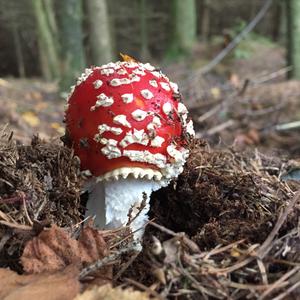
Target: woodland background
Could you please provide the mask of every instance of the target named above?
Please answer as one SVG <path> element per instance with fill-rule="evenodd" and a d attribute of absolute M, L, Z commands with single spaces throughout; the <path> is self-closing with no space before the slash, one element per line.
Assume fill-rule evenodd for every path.
<path fill-rule="evenodd" d="M 84 0 L 14 0 L 10 1 L 0 0 L 0 38 L 1 42 L 0 59 L 0 76 L 29 77 L 41 77 L 47 80 L 57 80 L 60 84 L 61 90 L 66 90 L 76 77 L 86 66 L 99 65 L 118 58 L 119 52 L 128 54 L 142 61 L 156 62 L 163 66 L 180 59 L 185 55 L 190 55 L 198 44 L 214 52 L 223 48 L 252 20 L 265 2 L 270 2 L 270 6 L 251 34 L 251 38 L 277 44 L 287 48 L 288 64 L 295 66 L 290 74 L 300 78 L 299 63 L 300 49 L 299 18 L 300 4 L 298 0 L 251 1 L 229 0 L 224 1 L 204 0 Z M 192 68 L 200 67 L 210 58 L 203 54 L 194 59 Z M 246 51 L 240 51 L 235 55 L 242 57 L 247 55 Z"/>

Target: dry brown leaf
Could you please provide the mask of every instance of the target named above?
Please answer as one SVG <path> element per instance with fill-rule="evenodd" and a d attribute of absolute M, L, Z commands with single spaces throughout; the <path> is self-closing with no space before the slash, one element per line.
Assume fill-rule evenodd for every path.
<path fill-rule="evenodd" d="M 112 288 L 110 285 L 106 285 L 99 287 L 95 287 L 91 289 L 86 291 L 82 294 L 77 296 L 74 300 L 127 300 L 148 300 L 150 299 L 147 293 L 138 291 L 135 291 L 131 289 Z M 150 298 L 154 300 L 156 299 L 154 298 Z"/>
<path fill-rule="evenodd" d="M 40 123 L 40 121 L 38 117 L 35 113 L 31 111 L 27 111 L 22 114 L 22 118 L 26 123 L 32 127 L 37 127 Z"/>
<path fill-rule="evenodd" d="M 214 99 L 216 99 L 216 100 L 220 98 L 221 94 L 221 92 L 219 88 L 218 87 L 214 87 L 212 88 L 211 88 L 210 92 Z"/>
<path fill-rule="evenodd" d="M 80 268 L 80 267 L 102 258 L 108 255 L 107 245 L 99 231 L 88 226 L 83 229 L 78 240 L 73 239 L 67 231 L 54 225 L 50 229 L 46 230 L 45 229 L 36 237 L 35 237 L 26 244 L 21 260 L 23 266 L 26 273 L 39 273 L 49 271 L 51 272 L 62 269 L 71 264 L 76 265 Z"/>
<path fill-rule="evenodd" d="M 0 269 L 0 299 L 5 300 L 56 300 L 72 300 L 80 292 L 80 284 L 78 280 L 78 270 L 75 266 L 71 266 L 61 271 L 54 273 L 48 273 L 29 275 L 20 275 L 8 269 Z"/>
<path fill-rule="evenodd" d="M 138 62 L 136 59 L 131 56 L 127 55 L 128 54 L 119 53 L 121 57 L 123 60 L 123 61 L 128 62 Z"/>

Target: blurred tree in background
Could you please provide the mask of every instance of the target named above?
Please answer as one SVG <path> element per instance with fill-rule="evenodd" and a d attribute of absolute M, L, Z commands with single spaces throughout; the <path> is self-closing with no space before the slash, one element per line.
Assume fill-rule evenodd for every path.
<path fill-rule="evenodd" d="M 224 41 L 219 44 L 218 52 L 222 50 L 239 31 L 254 18 L 264 2 L 260 0 L 247 1 L 233 0 L 221 1 L 209 0 L 86 0 L 0 0 L 0 30 L 1 46 L 0 57 L 1 61 L 0 72 L 1 77 L 9 75 L 23 77 L 41 76 L 47 80 L 55 80 L 60 82 L 61 90 L 66 90 L 82 70 L 89 65 L 98 65 L 117 58 L 119 52 L 127 53 L 141 60 L 151 60 L 163 62 L 166 58 L 176 60 L 193 52 L 200 43 L 205 43 L 205 47 L 209 49 L 210 45 L 215 43 L 215 36 Z M 299 50 L 299 12 L 300 0 L 274 0 L 271 7 L 261 21 L 255 28 L 255 34 L 259 35 L 279 43 L 288 42 L 288 61 L 294 68 L 291 74 L 299 78 L 300 69 Z"/>
<path fill-rule="evenodd" d="M 82 71 L 86 67 L 83 40 L 82 23 L 83 17 L 82 2 L 78 0 L 56 0 L 55 5 L 57 14 L 58 28 L 59 28 L 58 33 L 59 43 L 60 47 L 61 67 L 60 86 L 62 91 L 68 90 L 70 85 L 74 80 Z"/>
<path fill-rule="evenodd" d="M 169 53 L 171 57 L 177 56 L 181 54 L 186 54 L 190 53 L 196 40 L 196 29 L 197 19 L 196 4 L 195 0 L 187 0 L 183 1 L 179 0 L 170 0 L 171 12 L 171 21 L 172 26 Z"/>
<path fill-rule="evenodd" d="M 85 2 L 87 9 L 87 17 L 89 24 L 89 43 L 91 50 L 91 60 L 92 64 L 97 65 L 101 65 L 106 63 L 114 59 L 114 56 L 112 44 L 112 25 L 110 22 L 108 11 L 107 2 L 106 0 L 88 0 Z"/>
<path fill-rule="evenodd" d="M 60 78 L 60 67 L 59 54 L 58 49 L 57 28 L 54 16 L 53 3 L 48 0 L 31 0 L 32 4 L 33 12 L 36 20 L 37 36 L 38 43 L 39 47 L 39 51 L 40 63 L 42 74 L 45 79 L 50 80 Z"/>
<path fill-rule="evenodd" d="M 300 0 L 286 0 L 287 4 L 287 11 L 288 31 L 287 29 L 288 35 L 288 50 L 287 52 L 288 64 L 292 66 L 292 69 L 289 74 L 290 77 L 300 79 Z"/>

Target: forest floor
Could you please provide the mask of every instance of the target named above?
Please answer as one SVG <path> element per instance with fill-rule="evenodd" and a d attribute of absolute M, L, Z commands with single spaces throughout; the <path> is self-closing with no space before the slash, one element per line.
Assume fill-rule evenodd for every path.
<path fill-rule="evenodd" d="M 64 132 L 63 118 L 64 102 L 58 94 L 56 85 L 35 80 L 0 79 L 0 125 L 9 125 L 0 132 L 0 299 L 7 299 L 93 299 L 296 299 L 300 292 L 300 234 L 299 230 L 300 208 L 299 179 L 300 167 L 300 81 L 285 81 L 284 52 L 280 47 L 259 42 L 230 56 L 209 75 L 198 76 L 197 72 L 219 49 L 210 49 L 209 54 L 201 45 L 195 49 L 192 59 L 168 66 L 163 70 L 175 81 L 182 82 L 184 98 L 194 122 L 198 140 L 191 147 L 191 154 L 183 173 L 175 183 L 152 194 L 151 199 L 150 222 L 146 228 L 143 251 L 138 255 L 132 252 L 132 239 L 127 227 L 112 231 L 98 231 L 89 223 L 81 228 L 83 197 L 80 192 L 79 164 L 69 150 L 62 145 L 59 138 Z"/>

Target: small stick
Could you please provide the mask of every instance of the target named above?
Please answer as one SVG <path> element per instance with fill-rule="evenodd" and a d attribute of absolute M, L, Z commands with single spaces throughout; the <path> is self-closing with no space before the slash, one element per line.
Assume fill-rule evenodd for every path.
<path fill-rule="evenodd" d="M 115 281 L 119 279 L 120 277 L 128 268 L 134 261 L 140 253 L 141 252 L 135 252 L 130 258 L 122 267 L 120 271 L 118 272 L 114 278 Z"/>
<path fill-rule="evenodd" d="M 0 224 L 5 225 L 5 226 L 13 228 L 17 230 L 26 231 L 32 231 L 33 228 L 30 226 L 16 223 L 12 223 L 5 221 L 0 220 Z"/>
<path fill-rule="evenodd" d="M 269 286 L 261 295 L 258 300 L 262 300 L 266 298 L 270 293 L 271 292 L 272 292 L 277 288 L 281 288 L 282 286 L 281 284 L 285 282 L 285 280 L 292 276 L 292 275 L 296 273 L 300 270 L 300 266 L 298 266 L 285 273 L 283 276 L 273 283 L 269 285 Z"/>
<path fill-rule="evenodd" d="M 220 132 L 230 127 L 231 127 L 237 123 L 234 120 L 230 119 L 228 120 L 227 121 L 217 125 L 218 126 L 213 127 L 207 131 L 207 133 L 203 136 L 210 136 L 215 135 L 215 134 Z"/>
<path fill-rule="evenodd" d="M 268 253 L 270 246 L 271 243 L 278 232 L 292 209 L 299 200 L 300 198 L 300 191 L 298 191 L 290 202 L 289 204 L 281 215 L 278 219 L 273 229 L 267 238 L 257 251 L 257 257 L 261 258 L 262 260 L 267 253 Z"/>
<path fill-rule="evenodd" d="M 193 241 L 186 237 L 185 233 L 176 233 L 173 231 L 164 227 L 164 226 L 158 224 L 151 221 L 150 220 L 148 224 L 149 224 L 166 233 L 172 236 L 176 237 L 181 238 L 184 243 L 189 247 L 191 251 L 195 253 L 199 253 L 201 252 L 197 244 L 193 242 Z"/>
<path fill-rule="evenodd" d="M 111 255 L 107 256 L 102 259 L 97 260 L 91 264 L 86 267 L 82 269 L 79 275 L 79 279 L 81 280 L 88 275 L 101 268 L 102 267 L 111 263 L 121 256 L 123 254 L 127 252 L 133 251 L 135 250 L 137 246 L 137 242 L 133 242 L 130 244 L 125 248 L 121 249 L 115 253 Z"/>
<path fill-rule="evenodd" d="M 272 299 L 275 300 L 287 299 L 286 296 L 290 294 L 292 291 L 300 286 L 300 281 L 297 282 L 293 285 L 280 295 L 275 298 Z"/>
<path fill-rule="evenodd" d="M 300 128 L 300 121 L 296 121 L 287 123 L 281 124 L 279 124 L 275 126 L 275 130 L 280 131 L 284 131 Z"/>
<path fill-rule="evenodd" d="M 142 290 L 146 292 L 152 296 L 157 298 L 158 299 L 162 300 L 166 299 L 164 298 L 155 291 L 144 285 L 132 279 L 127 278 L 124 280 L 130 284 L 134 285 Z"/>

